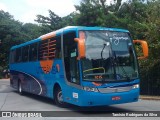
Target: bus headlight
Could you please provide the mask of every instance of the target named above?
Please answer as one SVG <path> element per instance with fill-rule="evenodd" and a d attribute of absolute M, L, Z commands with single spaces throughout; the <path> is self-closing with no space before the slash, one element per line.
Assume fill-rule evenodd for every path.
<path fill-rule="evenodd" d="M 94 87 L 84 87 L 82 88 L 86 91 L 94 92 L 98 92 L 98 89 Z"/>
<path fill-rule="evenodd" d="M 139 88 L 139 84 L 135 84 L 134 86 L 133 84 L 133 89 L 135 89 Z"/>

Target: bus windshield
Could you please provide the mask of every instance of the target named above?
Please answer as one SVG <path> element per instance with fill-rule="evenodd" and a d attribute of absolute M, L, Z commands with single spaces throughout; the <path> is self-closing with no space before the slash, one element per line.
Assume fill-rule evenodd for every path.
<path fill-rule="evenodd" d="M 85 40 L 86 54 L 85 58 L 81 59 L 82 64 L 82 68 L 83 80 L 88 81 L 107 82 L 122 81 L 127 80 L 129 81 L 138 78 L 138 70 L 137 63 L 135 55 L 130 36 L 127 32 L 99 31 L 83 31 L 85 34 Z"/>

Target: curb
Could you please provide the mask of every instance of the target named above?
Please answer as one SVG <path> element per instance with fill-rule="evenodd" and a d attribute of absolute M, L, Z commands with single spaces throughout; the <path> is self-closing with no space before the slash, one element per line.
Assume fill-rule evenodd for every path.
<path fill-rule="evenodd" d="M 1 80 L 5 81 L 6 80 L 10 80 L 10 78 L 6 79 L 0 79 Z"/>
<path fill-rule="evenodd" d="M 160 100 L 160 96 L 140 96 L 139 99 L 146 100 Z"/>

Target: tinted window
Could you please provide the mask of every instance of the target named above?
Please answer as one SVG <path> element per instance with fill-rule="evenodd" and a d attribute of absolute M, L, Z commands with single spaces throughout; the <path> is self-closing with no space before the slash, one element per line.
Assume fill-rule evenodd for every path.
<path fill-rule="evenodd" d="M 58 37 L 56 37 L 56 47 L 55 58 L 61 58 L 61 41 L 60 36 Z"/>
<path fill-rule="evenodd" d="M 23 62 L 27 62 L 28 60 L 28 56 L 29 46 L 26 46 L 22 48 L 22 60 Z"/>
<path fill-rule="evenodd" d="M 18 63 L 16 62 L 21 62 L 22 60 L 22 55 L 21 48 L 17 48 L 19 49 L 16 49 L 16 58 L 15 62 Z"/>
<path fill-rule="evenodd" d="M 43 60 L 47 59 L 48 55 L 48 40 L 42 40 L 44 41 L 40 41 L 39 44 L 39 60 Z"/>
<path fill-rule="evenodd" d="M 51 38 L 51 39 L 44 40 L 39 43 L 39 60 L 51 60 L 55 58 L 56 48 L 56 39 L 55 38 Z"/>
<path fill-rule="evenodd" d="M 29 61 L 36 61 L 37 59 L 37 43 L 30 45 L 29 54 Z"/>
<path fill-rule="evenodd" d="M 10 63 L 15 63 L 16 55 L 16 50 L 12 50 L 10 53 Z"/>
<path fill-rule="evenodd" d="M 48 58 L 50 59 L 54 59 L 55 58 L 56 50 L 56 41 L 58 41 L 54 38 L 53 38 L 49 39 L 48 43 L 49 41 L 48 46 L 49 44 L 48 49 Z"/>

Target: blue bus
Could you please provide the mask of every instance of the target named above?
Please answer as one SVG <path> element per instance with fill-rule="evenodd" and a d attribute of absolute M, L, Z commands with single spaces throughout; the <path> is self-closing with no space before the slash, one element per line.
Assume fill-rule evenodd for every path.
<path fill-rule="evenodd" d="M 136 43 L 140 43 L 143 51 L 143 56 L 139 57 L 140 59 L 148 57 L 148 47 L 146 42 L 141 40 L 132 40 L 130 34 L 128 30 L 111 28 L 99 27 L 68 26 L 68 27 L 63 28 L 41 36 L 38 38 L 24 43 L 19 45 L 13 46 L 10 50 L 10 61 L 9 65 L 10 69 L 10 84 L 13 88 L 17 89 L 20 94 L 26 92 L 50 98 L 52 98 L 58 106 L 63 106 L 67 103 L 73 104 L 79 106 L 101 106 L 105 105 L 118 104 L 138 101 L 139 95 L 139 84 L 140 84 L 138 68 L 137 57 L 133 44 Z"/>

